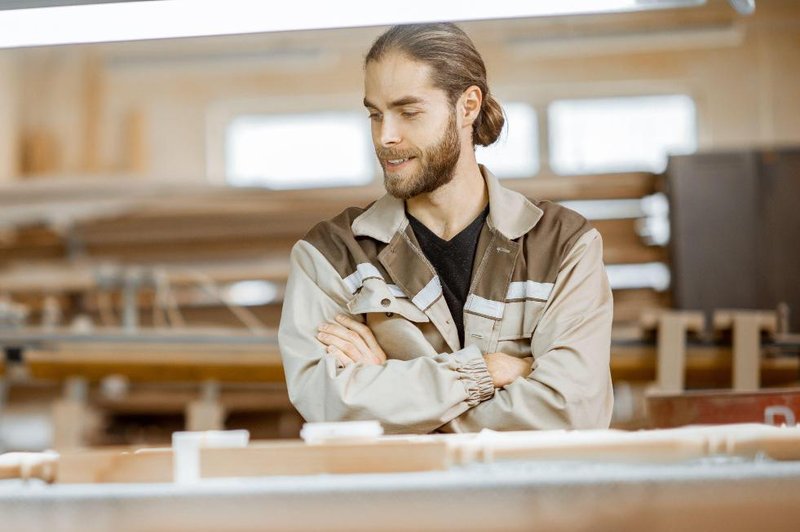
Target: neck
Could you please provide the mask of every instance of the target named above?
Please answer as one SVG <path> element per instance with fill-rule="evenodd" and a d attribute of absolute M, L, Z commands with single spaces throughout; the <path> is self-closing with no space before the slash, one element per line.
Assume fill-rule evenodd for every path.
<path fill-rule="evenodd" d="M 468 150 L 462 150 L 462 156 L 456 166 L 453 178 L 449 183 L 430 193 L 417 196 L 406 201 L 407 211 L 435 234 L 445 240 L 449 240 L 469 225 L 484 209 L 489 201 L 485 182 L 474 156 L 474 151 L 470 145 Z"/>

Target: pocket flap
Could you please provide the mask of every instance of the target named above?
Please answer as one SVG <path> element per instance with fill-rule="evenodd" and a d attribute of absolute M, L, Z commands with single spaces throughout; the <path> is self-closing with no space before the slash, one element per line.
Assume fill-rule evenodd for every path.
<path fill-rule="evenodd" d="M 367 279 L 361 289 L 346 305 L 351 314 L 386 313 L 398 314 L 411 321 L 420 323 L 429 322 L 429 318 L 408 299 L 395 296 L 390 291 L 386 283 L 379 279 Z"/>

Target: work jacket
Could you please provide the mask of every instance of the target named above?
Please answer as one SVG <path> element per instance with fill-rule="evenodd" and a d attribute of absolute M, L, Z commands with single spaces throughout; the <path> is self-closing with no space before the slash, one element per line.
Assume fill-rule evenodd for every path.
<path fill-rule="evenodd" d="M 613 300 L 602 260 L 602 236 L 577 213 L 548 201 L 533 201 L 504 187 L 481 165 L 489 196 L 489 213 L 478 241 L 470 290 L 463 311 L 465 345 L 460 344 L 458 331 L 442 292 L 442 282 L 420 248 L 405 213 L 404 201 L 387 194 L 366 208 L 351 208 L 315 226 L 293 248 L 279 331 L 279 342 L 290 400 L 307 421 L 379 420 L 387 433 L 470 432 L 485 428 L 501 430 L 608 428 L 613 403 L 609 364 Z M 379 366 L 356 363 L 342 367 L 316 337 L 320 323 L 332 321 L 341 312 L 367 324 L 389 359 Z M 521 358 L 534 357 L 530 374 L 496 391 L 482 355 L 498 351 Z"/>

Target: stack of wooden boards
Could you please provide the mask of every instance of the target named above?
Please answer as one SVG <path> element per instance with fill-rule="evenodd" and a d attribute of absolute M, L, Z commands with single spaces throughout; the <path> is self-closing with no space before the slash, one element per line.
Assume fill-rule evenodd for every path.
<path fill-rule="evenodd" d="M 9 365 L 21 365 L 27 378 L 65 385 L 62 426 L 79 427 L 73 414 L 90 405 L 112 412 L 185 414 L 188 428 L 224 428 L 225 413 L 259 404 L 290 411 L 275 336 L 291 246 L 313 224 L 351 206 L 365 206 L 383 193 L 381 186 L 320 190 L 278 191 L 192 185 L 79 180 L 2 185 L 0 198 L 0 297 L 29 307 L 29 330 L 0 330 L 0 344 L 6 351 L 6 360 L 0 360 L 0 377 Z M 693 313 L 666 314 L 670 294 L 650 288 L 615 289 L 615 329 L 611 366 L 614 382 L 657 383 L 661 392 L 679 392 L 686 388 L 728 387 L 737 382 L 731 323 L 701 324 Z M 662 176 L 644 173 L 509 180 L 506 185 L 534 198 L 576 202 L 616 200 L 635 202 L 662 189 Z M 618 218 L 591 220 L 604 237 L 605 262 L 609 265 L 668 263 L 668 252 L 664 246 L 649 245 L 640 234 L 644 219 L 628 213 Z M 749 359 L 748 387 L 795 385 L 800 374 L 798 357 L 763 356 L 777 331 L 775 325 L 755 333 L 755 356 Z M 275 289 L 269 300 L 249 306 L 245 320 L 224 303 L 226 288 L 242 281 L 270 282 Z M 123 321 L 126 282 L 132 284 L 137 330 L 116 331 Z M 115 400 L 96 392 L 109 377 L 131 385 Z M 680 334 L 664 335 L 665 325 L 683 323 Z M 249 382 L 261 388 L 235 391 L 230 388 Z M 75 431 L 66 441 L 79 445 L 83 440 Z M 83 332 L 58 326 L 81 323 Z M 192 404 L 207 415 L 191 416 Z M 175 388 L 174 383 L 190 384 L 190 388 Z"/>
<path fill-rule="evenodd" d="M 108 277 L 123 276 L 127 267 L 135 266 L 167 276 L 188 325 L 242 326 L 219 301 L 211 301 L 197 289 L 199 276 L 224 286 L 237 281 L 264 280 L 282 284 L 288 273 L 288 253 L 293 243 L 317 222 L 332 216 L 351 206 L 366 206 L 384 192 L 379 185 L 369 187 L 283 191 L 153 183 L 117 183 L 105 182 L 67 181 L 5 185 L 0 190 L 0 291 L 31 308 L 30 322 L 39 323 L 47 296 L 56 297 L 66 323 L 79 314 L 88 314 L 95 323 L 103 323 L 100 292 L 107 292 L 117 313 L 120 305 L 119 287 L 102 286 Z M 533 198 L 560 201 L 611 200 L 636 200 L 659 191 L 659 177 L 644 173 L 507 180 L 506 185 Z M 616 219 L 592 220 L 604 238 L 606 264 L 666 263 L 665 247 L 647 245 L 639 235 L 642 220 L 629 212 Z M 618 290 L 615 294 L 617 324 L 635 323 L 643 309 L 663 308 L 670 303 L 666 293 L 647 288 Z M 155 298 L 152 287 L 143 286 L 138 298 L 142 324 L 151 325 Z M 269 328 L 278 324 L 280 295 L 274 301 L 252 308 Z"/>

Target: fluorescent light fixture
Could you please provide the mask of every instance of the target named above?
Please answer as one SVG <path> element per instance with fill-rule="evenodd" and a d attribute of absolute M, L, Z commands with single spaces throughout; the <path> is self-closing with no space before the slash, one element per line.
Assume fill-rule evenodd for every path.
<path fill-rule="evenodd" d="M 405 0 L 401 6 L 388 6 L 364 0 L 296 0 L 279 5 L 262 0 L 151 0 L 127 2 L 4 10 L 0 11 L 0 48 L 79 43 L 88 43 L 317 29 L 376 26 L 418 22 L 477 20 L 610 13 L 655 9 L 698 6 L 707 0 L 524 0 Z"/>

